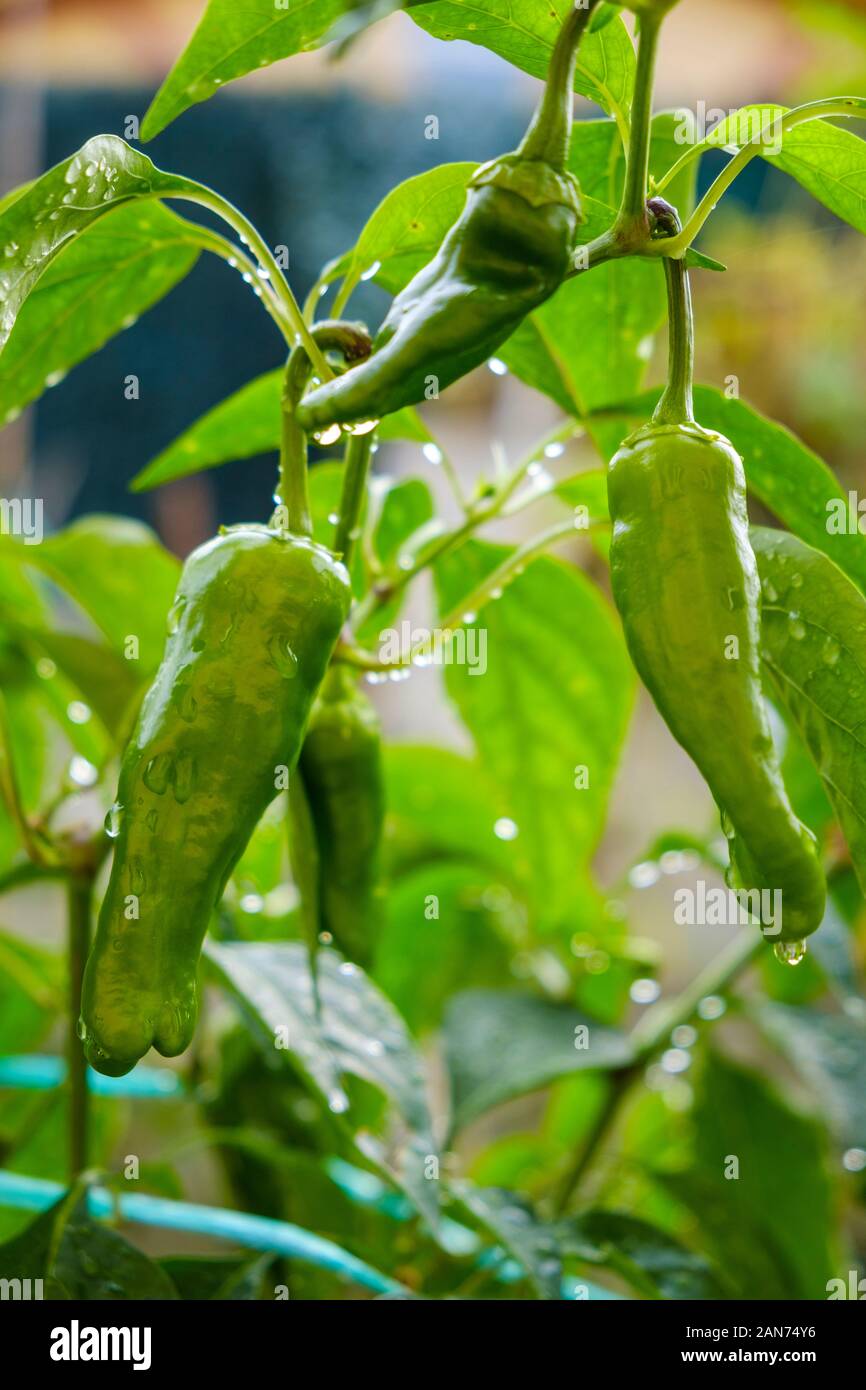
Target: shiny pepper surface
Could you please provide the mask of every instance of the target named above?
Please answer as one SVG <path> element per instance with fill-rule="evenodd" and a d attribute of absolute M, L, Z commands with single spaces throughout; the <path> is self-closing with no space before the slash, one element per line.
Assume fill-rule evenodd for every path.
<path fill-rule="evenodd" d="M 196 1018 L 196 970 L 204 934 L 230 874 L 264 811 L 282 785 L 279 770 L 295 766 L 313 702 L 350 606 L 350 583 L 346 570 L 329 551 L 307 539 L 252 526 L 234 528 L 196 550 L 185 565 L 170 618 L 166 651 L 123 760 L 111 834 L 116 836 L 114 861 L 83 986 L 81 1033 L 89 1063 L 106 1074 L 122 1075 L 152 1046 L 167 1057 L 181 1053 L 191 1040 Z"/>
<path fill-rule="evenodd" d="M 744 471 L 740 457 L 728 440 L 691 422 L 649 425 L 629 437 L 609 464 L 609 501 L 614 530 L 611 552 L 612 585 L 633 661 L 670 729 L 702 772 L 723 815 L 739 887 L 781 891 L 782 927 L 777 934 L 768 923 L 766 933 L 771 940 L 794 942 L 814 931 L 822 921 L 826 889 L 813 838 L 791 809 L 777 762 L 761 690 L 760 657 L 760 589 L 755 559 L 749 540 Z"/>
<path fill-rule="evenodd" d="M 582 214 L 578 183 L 566 167 L 571 128 L 574 72 L 578 45 L 596 3 L 574 10 L 565 21 L 553 53 L 545 96 L 519 149 L 479 168 L 469 182 L 465 209 L 434 257 L 396 298 L 375 339 L 373 356 L 341 377 L 312 391 L 297 409 L 298 424 L 309 432 L 337 423 L 350 425 L 377 419 L 435 395 L 485 361 L 513 333 L 525 317 L 554 293 L 571 268 Z"/>
<path fill-rule="evenodd" d="M 303 746 L 299 766 L 318 848 L 318 900 L 321 929 L 330 933 L 339 947 L 353 960 L 365 966 L 371 962 L 379 927 L 381 906 L 379 864 L 385 802 L 379 722 L 373 706 L 347 670 L 337 667 L 328 675 L 313 712 Z"/>

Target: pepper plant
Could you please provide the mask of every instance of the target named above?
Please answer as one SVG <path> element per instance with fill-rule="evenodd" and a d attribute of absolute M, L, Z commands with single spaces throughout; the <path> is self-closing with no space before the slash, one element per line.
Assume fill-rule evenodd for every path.
<path fill-rule="evenodd" d="M 866 543 L 860 530 L 827 524 L 847 503 L 829 467 L 783 428 L 714 384 L 694 386 L 690 276 L 725 273 L 696 243 L 723 194 L 752 159 L 767 159 L 857 231 L 866 232 L 866 146 L 847 123 L 866 114 L 863 97 L 746 106 L 683 146 L 672 113 L 653 113 L 654 62 L 672 0 L 611 4 L 485 0 L 373 5 L 213 1 L 144 117 L 137 141 L 103 133 L 0 204 L 0 410 L 4 423 L 168 292 L 206 251 L 240 272 L 271 321 L 275 369 L 211 409 L 129 484 L 141 492 L 271 448 L 279 459 L 272 514 L 225 528 L 180 565 L 140 523 L 87 516 L 32 547 L 7 536 L 1 546 L 0 895 L 66 891 L 69 940 L 64 960 L 3 933 L 2 1139 L 0 1276 L 39 1272 L 57 1297 L 338 1297 L 349 1282 L 391 1297 L 825 1297 L 858 1257 L 850 1219 L 866 1167 L 866 1012 L 861 985 L 866 796 L 860 733 L 866 663 Z M 444 165 L 395 187 L 301 302 L 268 238 L 216 190 L 158 168 L 140 147 L 225 83 L 312 48 L 356 42 L 367 25 L 400 8 L 434 38 L 479 43 L 545 83 L 537 110 L 518 149 L 482 166 Z M 680 939 L 720 922 L 740 929 L 680 993 L 660 997 L 658 953 L 621 905 L 627 884 L 601 886 L 592 871 L 633 706 L 637 670 L 674 736 L 704 775 L 722 820 L 652 841 L 627 878 L 633 887 L 697 873 L 703 916 L 673 916 Z M 169 1222 L 266 1252 L 151 1261 L 102 1219 L 159 1223 L 179 1184 L 172 1140 L 116 1163 L 124 1100 L 150 1096 L 175 1109 L 191 1144 L 219 1158 L 239 1221 L 200 1206 Z M 553 401 L 561 421 L 522 458 L 505 457 L 469 494 L 435 436 L 440 393 L 489 359 Z M 475 753 L 389 742 L 367 687 L 439 663 Z M 385 644 L 420 576 L 433 577 L 438 635 Z M 358 285 L 372 279 L 394 299 L 377 332 L 350 318 Z M 373 464 L 379 443 L 417 444 L 419 474 L 397 479 Z M 667 389 L 642 389 L 648 342 L 668 320 Z M 750 1039 L 756 1068 L 734 1061 L 720 1018 L 731 1012 Z M 67 1019 L 66 1061 L 31 1053 L 60 1013 Z M 598 466 L 552 474 L 578 436 L 595 446 Z M 532 1097 L 485 1147 L 479 1123 L 507 1102 Z M 701 156 L 722 149 L 729 158 L 698 202 Z M 520 515 L 526 539 L 493 544 L 486 529 Z M 452 507 L 437 512 L 425 468 L 447 476 Z M 430 1101 L 434 1047 L 448 1081 L 447 1100 Z M 574 560 L 581 535 L 594 545 L 596 584 Z M 749 527 L 747 492 L 775 524 Z M 603 114 L 573 122 L 575 91 Z M 310 440 L 342 458 L 309 466 Z M 486 667 L 455 659 L 485 642 Z M 808 1111 L 790 1101 L 792 1082 L 812 1096 Z M 28 1225 L 19 1206 L 46 1208 Z"/>

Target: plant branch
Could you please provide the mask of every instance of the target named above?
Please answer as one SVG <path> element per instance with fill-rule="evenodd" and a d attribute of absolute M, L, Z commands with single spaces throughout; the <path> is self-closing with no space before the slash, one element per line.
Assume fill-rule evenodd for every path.
<path fill-rule="evenodd" d="M 747 930 L 742 932 L 708 964 L 678 996 L 669 1002 L 661 1002 L 648 1010 L 631 1033 L 632 1060 L 615 1073 L 609 1096 L 598 1116 L 592 1130 L 560 1187 L 556 1200 L 557 1211 L 561 1212 L 566 1208 L 574 1191 L 607 1139 L 617 1119 L 621 1105 L 633 1083 L 642 1076 L 646 1065 L 657 1052 L 666 1046 L 673 1030 L 693 1018 L 702 999 L 706 996 L 726 992 L 766 945 L 760 932 Z"/>
<path fill-rule="evenodd" d="M 69 1132 L 69 1173 L 72 1182 L 88 1167 L 89 1103 L 86 1061 L 78 1034 L 78 1021 L 80 1012 L 83 975 L 89 949 L 93 883 L 92 876 L 86 874 L 70 876 L 67 883 L 69 1008 L 68 1049 Z"/>
<path fill-rule="evenodd" d="M 632 240 L 635 236 L 647 238 L 650 233 L 646 210 L 655 66 L 662 17 L 648 13 L 641 14 L 634 94 L 623 197 L 614 231 L 621 239 Z"/>
<path fill-rule="evenodd" d="M 579 526 L 572 520 L 555 524 L 518 548 L 441 621 L 438 631 L 450 640 L 461 626 L 474 621 L 479 611 L 491 601 L 496 599 L 510 582 L 522 573 L 528 563 L 552 544 L 570 535 L 583 534 L 594 528 L 594 524 Z M 428 637 L 414 646 L 397 661 L 383 661 L 373 653 L 347 644 L 340 644 L 334 659 L 370 672 L 387 672 L 422 664 L 437 639 Z M 446 540 L 457 534 L 450 533 Z"/>
<path fill-rule="evenodd" d="M 257 229 L 239 210 L 218 194 L 202 185 L 190 183 L 190 191 L 182 195 L 185 199 L 209 209 L 230 225 L 249 248 L 267 275 L 297 342 L 304 347 L 320 380 L 326 382 L 332 379 L 333 373 L 315 341 L 291 290 L 272 252 Z"/>
<path fill-rule="evenodd" d="M 751 160 L 760 153 L 767 140 L 764 128 L 734 155 L 718 176 L 676 238 L 652 242 L 645 248 L 642 254 L 681 257 L 692 243 L 726 191 Z M 791 110 L 780 120 L 780 137 L 801 124 L 827 116 L 854 117 L 866 115 L 866 99 L 847 97 L 813 103 Z M 687 159 L 684 155 L 661 181 L 666 185 Z M 706 141 L 688 153 L 689 159 L 709 147 L 710 143 Z"/>

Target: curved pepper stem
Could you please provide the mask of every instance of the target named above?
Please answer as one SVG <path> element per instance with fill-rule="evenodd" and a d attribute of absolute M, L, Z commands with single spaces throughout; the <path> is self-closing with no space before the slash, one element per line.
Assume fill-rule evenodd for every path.
<path fill-rule="evenodd" d="M 560 172 L 565 169 L 568 156 L 573 118 L 573 87 L 578 48 L 593 12 L 600 0 L 587 0 L 584 5 L 574 7 L 564 22 L 553 51 L 544 93 L 527 132 L 516 152 L 525 159 L 545 161 Z"/>
<path fill-rule="evenodd" d="M 308 487 L 308 456 L 307 435 L 297 422 L 296 411 L 313 370 L 313 365 L 304 347 L 299 343 L 291 353 L 286 368 L 282 398 L 282 427 L 279 477 L 276 498 L 278 505 L 286 508 L 289 532 L 298 535 L 312 535 L 312 527 Z M 321 352 L 335 351 L 342 355 L 347 366 L 369 356 L 373 345 L 364 325 L 325 320 L 312 328 L 311 334 Z"/>
<path fill-rule="evenodd" d="M 674 424 L 693 423 L 694 321 L 689 274 L 683 258 L 664 257 L 664 264 L 668 302 L 669 348 L 668 382 L 652 418 L 654 424 Z M 676 235 L 682 227 L 675 208 L 658 198 L 649 201 L 648 209 L 655 217 L 658 229 L 666 235 Z"/>

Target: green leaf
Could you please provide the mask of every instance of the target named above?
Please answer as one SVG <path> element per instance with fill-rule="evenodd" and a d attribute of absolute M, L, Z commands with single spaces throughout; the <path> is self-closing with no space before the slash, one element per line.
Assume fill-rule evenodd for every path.
<path fill-rule="evenodd" d="M 149 141 L 191 106 L 209 99 L 223 85 L 252 71 L 298 53 L 319 47 L 347 7 L 345 0 L 293 0 L 287 5 L 276 5 L 273 0 L 247 0 L 240 6 L 233 0 L 209 0 L 198 26 L 184 51 L 163 83 L 142 122 L 141 139 Z"/>
<path fill-rule="evenodd" d="M 436 1153 L 420 1060 L 405 1025 L 388 1000 L 357 966 L 345 962 L 332 950 L 322 950 L 316 959 L 322 1011 L 319 1019 L 314 1008 L 307 949 L 298 943 L 209 943 L 205 952 L 217 974 L 254 1022 L 259 1037 L 272 1059 L 291 1061 L 306 1085 L 313 1090 L 333 1115 L 343 1115 L 349 1104 L 341 1080 L 345 1072 L 370 1083 L 387 1095 L 407 1129 L 407 1139 L 394 1171 L 384 1157 L 372 1158 L 372 1150 L 365 1144 L 363 1154 L 398 1181 L 416 1206 L 435 1224 L 437 1209 L 435 1186 L 424 1177 L 425 1158 Z M 276 1044 L 287 1029 L 287 1043 Z"/>
<path fill-rule="evenodd" d="M 448 1009 L 444 1029 L 445 1052 L 451 1079 L 454 1130 L 460 1128 L 495 1106 L 540 1088 L 561 1077 L 585 1070 L 616 1070 L 628 1066 L 633 1056 L 626 1035 L 593 1022 L 567 1005 L 512 991 L 473 990 L 455 996 Z"/>
<path fill-rule="evenodd" d="M 756 1006 L 755 1014 L 760 1025 L 770 1039 L 788 1055 L 798 1072 L 810 1086 L 816 1102 L 841 1146 L 866 1149 L 866 1025 L 861 1017 L 819 1012 L 815 1010 L 776 1003 L 763 1003 Z"/>
<path fill-rule="evenodd" d="M 369 218 L 355 246 L 330 268 L 329 279 L 346 277 L 352 285 L 371 273 L 376 282 L 392 294 L 397 294 L 436 253 L 449 229 L 460 217 L 465 203 L 467 183 L 478 166 L 471 163 L 455 163 L 442 165 L 405 181 L 390 191 Z"/>
<path fill-rule="evenodd" d="M 690 247 L 684 258 L 684 265 L 688 268 L 706 269 L 716 272 L 723 273 L 727 271 L 726 265 Z"/>
<path fill-rule="evenodd" d="M 475 987 L 505 987 L 513 981 L 510 930 L 518 929 L 522 918 L 521 907 L 504 884 L 492 883 L 489 873 L 477 864 L 443 861 L 429 863 L 406 874 L 390 885 L 386 901 L 386 922 L 376 948 L 375 979 L 417 1035 L 438 1027 L 449 998 L 458 990 Z"/>
<path fill-rule="evenodd" d="M 436 0 L 410 8 L 409 12 L 413 20 L 435 37 L 446 40 L 465 40 L 488 48 L 533 77 L 546 78 L 555 41 L 571 6 L 571 0 L 554 0 L 548 5 L 539 5 L 536 0 Z M 635 59 L 632 42 L 621 18 L 616 17 L 600 30 L 584 34 L 578 54 L 574 90 L 595 102 L 616 119 L 621 129 L 627 129 L 634 77 Z"/>
<path fill-rule="evenodd" d="M 194 267 L 201 248 L 198 229 L 158 204 L 138 203 L 122 207 L 107 221 L 99 222 L 67 245 L 60 260 L 50 265 L 22 306 L 4 355 L 0 387 L 0 423 L 15 418 L 23 407 L 40 396 L 46 387 L 54 385 L 75 365 L 94 352 L 164 296 Z"/>
<path fill-rule="evenodd" d="M 102 631 L 112 647 L 122 653 L 128 636 L 138 637 L 139 659 L 129 664 L 144 676 L 157 668 L 165 645 L 167 616 L 173 600 L 180 569 L 177 559 L 163 548 L 150 528 L 136 521 L 109 516 L 95 515 L 83 518 L 43 542 L 40 546 L 15 548 L 18 560 L 38 568 L 74 598 Z"/>
<path fill-rule="evenodd" d="M 753 528 L 752 537 L 762 584 L 762 656 L 777 691 L 803 737 L 843 829 L 861 885 L 866 891 L 866 640 L 866 598 L 828 558 L 791 535 L 764 528 Z"/>
<path fill-rule="evenodd" d="M 148 158 L 114 135 L 99 135 L 88 141 L 79 151 L 47 172 L 0 214 L 0 248 L 3 257 L 0 278 L 0 352 L 4 348 L 14 328 L 18 314 L 39 279 L 59 254 L 75 243 L 75 239 L 108 214 L 133 200 L 198 194 L 201 188 L 187 179 L 159 171 Z"/>
<path fill-rule="evenodd" d="M 446 665 L 446 687 L 473 736 L 482 763 L 503 794 L 505 823 L 501 831 L 509 840 L 513 876 L 525 884 L 538 909 L 551 922 L 573 920 L 586 890 L 585 872 L 602 831 L 608 798 L 631 708 L 633 676 L 619 627 L 609 605 L 580 571 L 548 557 L 538 559 L 472 622 L 463 626 L 475 635 L 477 655 L 486 641 L 486 673 L 475 676 L 481 665 Z M 475 587 L 511 552 L 507 548 L 472 541 L 435 566 L 441 614 L 456 612 Z"/>
<path fill-rule="evenodd" d="M 549 1227 L 541 1223 L 527 1200 L 511 1191 L 496 1188 L 478 1189 L 465 1182 L 452 1184 L 451 1190 L 466 1212 L 507 1251 L 523 1270 L 539 1298 L 557 1300 L 561 1298 L 562 1263 L 555 1236 Z"/>
<path fill-rule="evenodd" d="M 115 739 L 127 732 L 133 702 L 141 690 L 142 674 L 136 663 L 124 659 L 114 648 L 71 633 L 42 630 L 32 632 L 32 643 L 53 662 L 75 686 L 83 700 L 96 714 Z"/>
<path fill-rule="evenodd" d="M 20 1234 L 0 1248 L 0 1278 L 44 1278 L 49 1296 L 88 1301 L 152 1300 L 171 1300 L 177 1296 L 168 1276 L 154 1263 L 115 1232 L 89 1219 L 86 1208 L 86 1194 L 76 1191 L 37 1218 Z"/>
<path fill-rule="evenodd" d="M 274 1261 L 274 1255 L 266 1254 L 252 1257 L 202 1257 L 186 1256 L 166 1257 L 160 1261 L 160 1266 L 173 1283 L 182 1299 L 198 1302 L 208 1300 L 256 1301 L 266 1297 L 263 1291 L 264 1279 Z"/>
<path fill-rule="evenodd" d="M 813 196 L 838 217 L 862 233 L 866 233 L 866 141 L 852 131 L 837 127 L 824 120 L 816 120 L 794 127 L 785 134 L 781 153 L 776 155 L 762 152 L 768 162 L 794 178 Z"/>
<path fill-rule="evenodd" d="M 0 931 L 0 1054 L 21 1052 L 34 1047 L 42 1040 L 46 1031 L 63 1007 L 62 992 L 63 965 L 60 957 L 31 944 L 6 931 Z"/>
<path fill-rule="evenodd" d="M 728 398 L 715 387 L 699 386 L 695 388 L 695 414 L 701 425 L 726 435 L 742 456 L 749 489 L 787 528 L 832 559 L 862 590 L 866 591 L 866 539 L 854 525 L 838 535 L 828 529 L 831 516 L 846 512 L 848 503 L 835 476 L 825 463 L 784 426 L 763 416 L 745 402 Z M 661 393 L 655 387 L 631 401 L 612 407 L 590 423 L 591 432 L 603 457 L 609 459 L 627 434 L 650 418 Z"/>
<path fill-rule="evenodd" d="M 394 878 L 434 862 L 476 862 L 501 881 L 515 882 L 512 843 L 497 837 L 493 828 L 505 811 L 505 799 L 482 765 L 444 748 L 403 744 L 387 746 L 384 751 L 387 814 L 386 849 L 390 877 Z"/>
<path fill-rule="evenodd" d="M 824 1299 L 828 1279 L 837 1272 L 833 1256 L 834 1200 L 827 1167 L 824 1131 L 811 1120 L 793 1111 L 765 1081 L 713 1053 L 707 1060 L 693 1116 L 694 1162 L 692 1169 L 667 1176 L 664 1182 L 672 1196 L 690 1207 L 702 1231 L 702 1248 L 729 1277 L 741 1298 L 782 1299 Z M 738 1162 L 738 1177 L 728 1176 L 734 1157 Z"/>
<path fill-rule="evenodd" d="M 704 1257 L 687 1248 L 666 1232 L 625 1212 L 595 1209 L 563 1220 L 555 1226 L 557 1242 L 564 1257 L 608 1268 L 619 1274 L 632 1286 L 649 1297 L 677 1300 L 710 1300 L 730 1297 L 730 1291 Z"/>
<path fill-rule="evenodd" d="M 177 479 L 193 475 L 227 462 L 279 450 L 281 439 L 281 399 L 284 371 L 278 368 L 253 380 L 201 417 L 137 474 L 130 485 L 132 492 L 143 492 Z M 414 409 L 406 409 L 389 416 L 379 428 L 378 437 L 382 440 L 410 439 L 416 442 L 428 442 L 431 437 Z"/>

